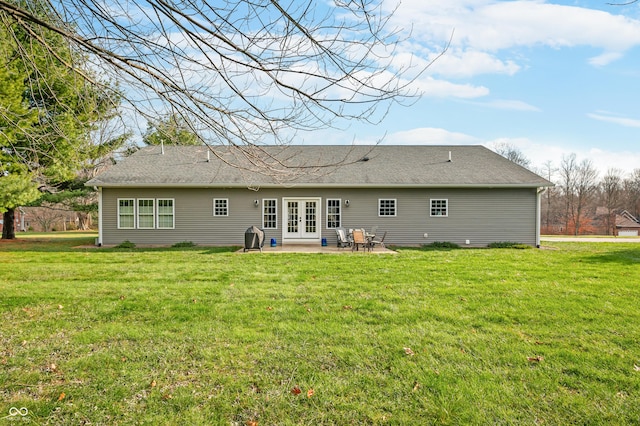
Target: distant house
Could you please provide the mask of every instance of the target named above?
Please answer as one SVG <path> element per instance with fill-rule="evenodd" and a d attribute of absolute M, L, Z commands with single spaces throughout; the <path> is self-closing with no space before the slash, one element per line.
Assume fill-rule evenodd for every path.
<path fill-rule="evenodd" d="M 626 210 L 616 215 L 615 221 L 616 231 L 616 235 L 621 236 L 638 236 L 640 231 L 640 222 Z"/>
<path fill-rule="evenodd" d="M 138 244 L 167 244 L 188 241 L 203 245 L 243 245 L 244 231 L 253 224 L 265 230 L 267 241 L 274 237 L 278 244 L 319 243 L 325 237 L 330 244 L 336 244 L 336 227 L 369 229 L 377 225 L 379 233 L 387 232 L 386 242 L 393 245 L 415 246 L 438 241 L 446 241 L 468 246 L 484 246 L 495 241 L 512 241 L 535 246 L 539 245 L 540 193 L 553 183 L 481 146 L 269 146 L 241 151 L 221 147 L 189 146 L 155 146 L 142 149 L 88 182 L 99 190 L 99 243 L 109 245 L 128 240 Z"/>

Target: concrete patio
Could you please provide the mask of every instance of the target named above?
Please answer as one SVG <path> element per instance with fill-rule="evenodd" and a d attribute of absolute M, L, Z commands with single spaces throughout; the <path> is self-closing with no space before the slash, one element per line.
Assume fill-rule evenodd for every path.
<path fill-rule="evenodd" d="M 385 247 L 378 246 L 373 250 L 369 251 L 361 249 L 357 251 L 348 247 L 344 248 L 339 248 L 334 245 L 322 246 L 319 244 L 287 244 L 274 247 L 267 245 L 262 248 L 262 253 L 321 253 L 334 254 L 338 253 L 359 255 L 382 254 L 396 254 L 398 253 Z M 254 249 L 246 251 L 240 248 L 239 253 L 256 253 L 261 254 L 260 250 Z"/>

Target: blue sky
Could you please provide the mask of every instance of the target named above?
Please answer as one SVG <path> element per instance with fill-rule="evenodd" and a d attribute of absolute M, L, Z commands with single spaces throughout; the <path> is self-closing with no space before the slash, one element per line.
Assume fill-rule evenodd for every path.
<path fill-rule="evenodd" d="M 640 3 L 626 6 L 611 6 L 605 0 L 553 1 L 440 0 L 403 0 L 390 24 L 412 30 L 411 37 L 399 46 L 397 63 L 407 59 L 411 53 L 415 60 L 427 62 L 439 52 L 454 33 L 450 47 L 414 84 L 424 94 L 418 102 L 408 107 L 394 106 L 387 117 L 377 126 L 354 125 L 344 132 L 326 131 L 313 136 L 332 143 L 374 143 L 385 134 L 382 144 L 481 144 L 491 147 L 503 142 L 516 147 L 538 167 L 550 160 L 557 168 L 563 155 L 576 153 L 578 160 L 590 159 L 603 175 L 608 168 L 615 167 L 627 173 L 640 166 Z M 390 11 L 398 2 L 394 0 L 383 0 L 383 7 Z"/>

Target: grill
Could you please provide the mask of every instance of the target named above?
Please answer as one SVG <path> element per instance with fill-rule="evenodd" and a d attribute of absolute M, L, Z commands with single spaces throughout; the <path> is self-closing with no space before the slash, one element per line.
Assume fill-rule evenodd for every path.
<path fill-rule="evenodd" d="M 255 226 L 251 226 L 245 231 L 244 248 L 244 252 L 254 249 L 262 251 L 262 248 L 264 244 L 265 236 L 264 231 L 259 228 Z"/>

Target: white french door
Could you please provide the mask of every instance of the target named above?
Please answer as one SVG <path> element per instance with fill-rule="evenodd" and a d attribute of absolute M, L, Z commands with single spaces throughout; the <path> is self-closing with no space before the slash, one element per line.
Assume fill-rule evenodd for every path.
<path fill-rule="evenodd" d="M 321 208 L 320 198 L 286 198 L 282 200 L 284 206 L 283 211 L 286 212 L 283 218 L 283 240 L 312 241 L 320 240 Z"/>

